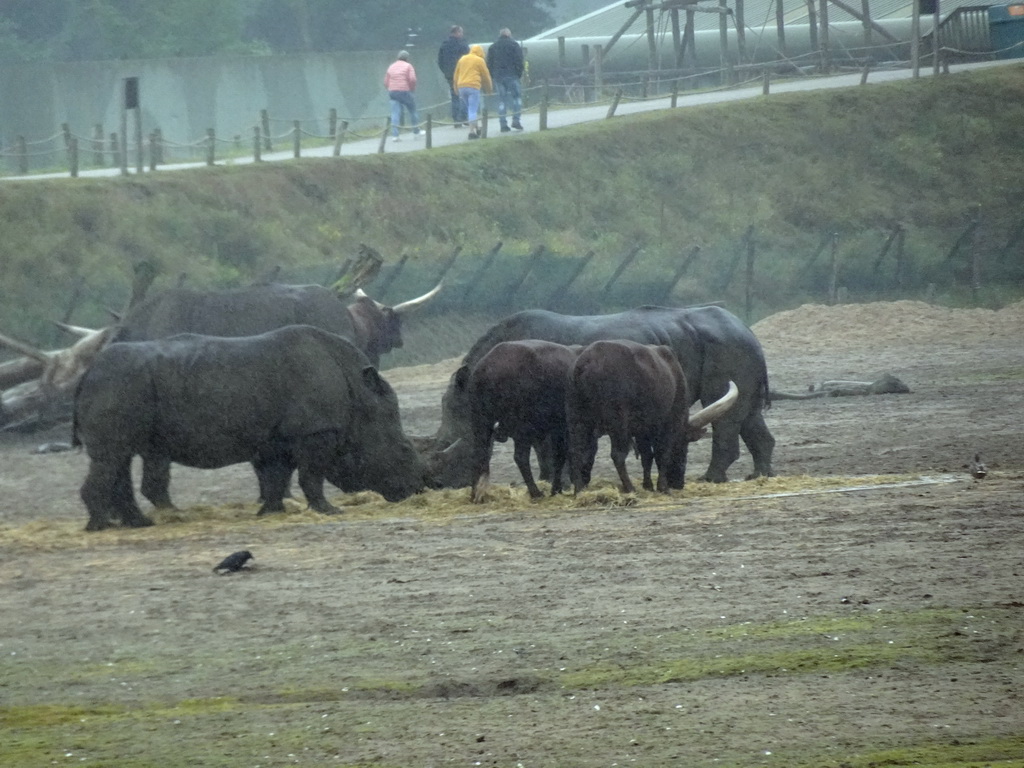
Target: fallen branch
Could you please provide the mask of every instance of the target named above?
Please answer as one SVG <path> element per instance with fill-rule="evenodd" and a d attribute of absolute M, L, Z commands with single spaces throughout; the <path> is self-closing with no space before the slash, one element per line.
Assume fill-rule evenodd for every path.
<path fill-rule="evenodd" d="M 831 397 L 887 394 L 903 394 L 912 392 L 908 386 L 896 377 L 890 374 L 886 374 L 874 382 L 839 380 L 824 381 L 816 385 L 811 383 L 808 393 L 793 393 L 770 391 L 770 397 L 774 400 L 802 400 Z"/>

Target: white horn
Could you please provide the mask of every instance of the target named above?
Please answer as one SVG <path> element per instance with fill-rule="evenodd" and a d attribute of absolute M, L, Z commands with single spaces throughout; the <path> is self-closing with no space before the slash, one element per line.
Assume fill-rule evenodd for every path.
<path fill-rule="evenodd" d="M 55 322 L 57 327 L 81 338 L 85 338 L 99 332 L 99 330 L 78 326 L 71 325 L 61 322 Z"/>
<path fill-rule="evenodd" d="M 689 416 L 689 426 L 692 430 L 701 429 L 715 421 L 727 412 L 734 404 L 738 396 L 738 386 L 730 380 L 728 391 L 723 397 Z"/>
<path fill-rule="evenodd" d="M 374 303 L 378 309 L 385 309 L 385 305 L 378 302 L 371 297 L 366 294 L 361 288 L 357 288 L 353 295 L 357 299 L 367 299 Z"/>
<path fill-rule="evenodd" d="M 443 280 L 429 292 L 417 298 L 398 304 L 393 307 L 393 311 L 397 313 L 407 312 L 415 309 L 423 305 L 435 296 L 441 289 L 443 285 Z"/>

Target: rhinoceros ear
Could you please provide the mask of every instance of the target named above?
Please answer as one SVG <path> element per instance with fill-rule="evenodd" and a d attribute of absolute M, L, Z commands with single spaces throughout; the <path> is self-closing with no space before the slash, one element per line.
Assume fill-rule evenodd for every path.
<path fill-rule="evenodd" d="M 364 385 L 371 391 L 380 396 L 387 396 L 392 390 L 388 383 L 373 366 L 367 366 L 362 369 L 361 374 Z"/>

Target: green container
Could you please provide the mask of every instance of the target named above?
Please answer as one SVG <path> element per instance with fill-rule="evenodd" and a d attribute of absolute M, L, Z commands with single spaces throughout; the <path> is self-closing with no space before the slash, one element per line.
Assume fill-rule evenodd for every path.
<path fill-rule="evenodd" d="M 1004 5 L 990 6 L 988 10 L 990 30 L 990 40 L 995 58 L 1000 59 L 1011 59 L 1024 57 L 1024 3 L 1013 3 Z"/>

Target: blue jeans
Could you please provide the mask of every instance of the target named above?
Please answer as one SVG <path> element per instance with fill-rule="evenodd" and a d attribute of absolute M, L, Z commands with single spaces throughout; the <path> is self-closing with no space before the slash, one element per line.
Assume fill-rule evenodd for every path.
<path fill-rule="evenodd" d="M 455 123 L 463 123 L 467 121 L 466 108 L 457 90 L 450 88 L 452 121 Z"/>
<path fill-rule="evenodd" d="M 411 92 L 407 91 L 389 91 L 389 96 L 391 100 L 391 117 L 392 135 L 396 137 L 399 135 L 399 128 L 401 120 L 403 108 L 408 111 L 413 129 L 416 134 L 420 132 L 419 125 L 419 119 L 414 98 Z"/>
<path fill-rule="evenodd" d="M 460 97 L 466 109 L 467 121 L 474 124 L 478 117 L 481 97 L 481 93 L 480 89 L 463 87 L 459 89 Z"/>
<path fill-rule="evenodd" d="M 519 78 L 512 76 L 503 76 L 496 79 L 496 90 L 498 98 L 498 115 L 502 126 L 507 125 L 507 109 L 511 107 L 513 122 L 519 123 L 521 116 L 522 109 L 521 86 Z"/>

